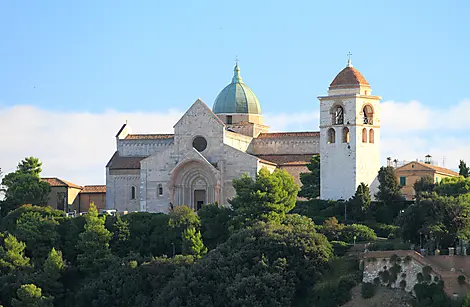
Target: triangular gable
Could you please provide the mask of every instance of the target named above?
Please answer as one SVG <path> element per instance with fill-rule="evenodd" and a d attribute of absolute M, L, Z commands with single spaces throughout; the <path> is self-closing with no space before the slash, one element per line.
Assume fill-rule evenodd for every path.
<path fill-rule="evenodd" d="M 212 112 L 212 111 L 202 100 L 198 99 L 191 105 L 191 106 L 178 121 L 173 127 L 174 128 L 180 124 L 185 117 L 194 112 L 196 108 L 201 108 L 210 116 L 223 127 L 225 125 L 216 114 Z"/>

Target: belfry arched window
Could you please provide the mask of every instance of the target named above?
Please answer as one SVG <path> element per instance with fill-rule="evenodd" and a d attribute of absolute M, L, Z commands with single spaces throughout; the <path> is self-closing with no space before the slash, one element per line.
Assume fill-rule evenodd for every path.
<path fill-rule="evenodd" d="M 363 108 L 362 113 L 363 119 L 363 123 L 366 124 L 372 125 L 373 123 L 373 117 L 374 111 L 371 105 L 365 105 Z"/>
<path fill-rule="evenodd" d="M 343 130 L 343 143 L 349 143 L 350 141 L 350 133 L 348 128 L 346 127 L 344 127 Z"/>
<path fill-rule="evenodd" d="M 332 113 L 333 117 L 333 124 L 336 125 L 343 124 L 344 122 L 344 110 L 342 106 L 335 106 Z"/>
<path fill-rule="evenodd" d="M 363 128 L 362 133 L 362 141 L 363 143 L 367 143 L 367 129 L 365 128 Z"/>
<path fill-rule="evenodd" d="M 335 130 L 332 128 L 331 127 L 328 131 L 328 143 L 331 144 L 335 143 Z"/>
<path fill-rule="evenodd" d="M 374 143 L 374 131 L 375 130 L 371 129 L 369 131 L 369 143 Z"/>
<path fill-rule="evenodd" d="M 137 187 L 133 186 L 131 188 L 131 197 L 132 201 L 134 199 L 136 199 L 136 188 Z"/>

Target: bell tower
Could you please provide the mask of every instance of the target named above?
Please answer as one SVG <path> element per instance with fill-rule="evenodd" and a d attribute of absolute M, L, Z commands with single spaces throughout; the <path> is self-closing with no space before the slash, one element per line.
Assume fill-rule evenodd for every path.
<path fill-rule="evenodd" d="M 369 84 L 359 71 L 353 67 L 350 58 L 348 64 L 335 78 L 329 86 L 328 95 L 317 97 L 320 101 L 320 162 L 321 166 L 320 173 L 321 178 L 320 199 L 326 199 L 337 200 L 341 199 L 346 200 L 353 196 L 359 184 L 363 182 L 370 186 L 372 197 L 375 193 L 377 186 L 376 178 L 380 167 L 380 97 L 371 95 L 371 89 Z"/>

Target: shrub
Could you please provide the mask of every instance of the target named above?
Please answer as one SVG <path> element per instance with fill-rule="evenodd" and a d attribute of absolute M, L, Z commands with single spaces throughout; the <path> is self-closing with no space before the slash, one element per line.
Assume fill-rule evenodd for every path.
<path fill-rule="evenodd" d="M 370 228 L 364 225 L 358 224 L 351 224 L 353 225 L 348 225 L 343 228 L 341 232 L 341 239 L 346 242 L 353 242 L 354 240 L 354 236 L 356 236 L 356 241 L 373 241 L 377 239 L 377 237 L 374 231 Z"/>
<path fill-rule="evenodd" d="M 424 266 L 422 269 L 423 274 L 425 275 L 429 275 L 432 271 L 432 267 L 428 266 Z"/>
<path fill-rule="evenodd" d="M 349 248 L 351 247 L 351 245 L 345 242 L 341 241 L 331 241 L 331 244 L 335 255 L 339 257 L 344 256 Z"/>
<path fill-rule="evenodd" d="M 376 232 L 377 237 L 388 238 L 394 238 L 399 236 L 397 235 L 400 227 L 393 225 L 377 223 L 367 223 L 367 226 L 374 230 L 375 234 Z"/>
<path fill-rule="evenodd" d="M 466 283 L 466 277 L 462 275 L 459 275 L 457 279 L 459 284 L 462 285 Z"/>
<path fill-rule="evenodd" d="M 395 263 L 398 257 L 398 255 L 397 254 L 393 254 L 390 258 L 390 262 L 393 263 Z"/>
<path fill-rule="evenodd" d="M 384 241 L 380 242 L 376 242 L 370 245 L 368 249 L 371 251 L 380 251 L 399 250 L 409 250 L 410 248 L 410 244 L 401 242 L 393 241 Z"/>
<path fill-rule="evenodd" d="M 374 281 L 374 284 L 378 286 L 379 284 L 380 286 L 380 279 L 381 278 L 378 277 L 374 278 L 373 283 Z"/>
<path fill-rule="evenodd" d="M 437 276 L 434 276 L 434 282 L 438 282 L 439 280 L 439 276 L 435 275 Z M 470 307 L 470 306 L 469 305 L 469 307 Z"/>
<path fill-rule="evenodd" d="M 407 255 L 404 259 L 404 263 L 406 264 L 410 262 L 411 262 L 412 258 L 411 256 Z"/>
<path fill-rule="evenodd" d="M 399 285 L 401 289 L 405 289 L 406 287 L 406 281 L 405 280 L 401 280 L 399 284 Z"/>
<path fill-rule="evenodd" d="M 363 283 L 361 289 L 361 294 L 364 299 L 372 298 L 375 294 L 376 290 L 376 286 L 374 284 L 370 283 Z"/>
<path fill-rule="evenodd" d="M 381 276 L 382 282 L 386 284 L 390 282 L 391 278 L 390 272 L 387 270 L 385 271 L 381 271 L 383 272 Z"/>
<path fill-rule="evenodd" d="M 419 283 L 423 282 L 424 278 L 423 274 L 421 273 L 417 273 L 416 277 Z"/>
<path fill-rule="evenodd" d="M 401 276 L 401 278 L 406 278 L 407 274 L 406 276 L 406 273 L 402 273 Z"/>

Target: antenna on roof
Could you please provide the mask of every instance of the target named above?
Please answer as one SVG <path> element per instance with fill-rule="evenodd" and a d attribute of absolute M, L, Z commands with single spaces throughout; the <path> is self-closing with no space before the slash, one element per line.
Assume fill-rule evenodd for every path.
<path fill-rule="evenodd" d="M 348 62 L 347 66 L 350 67 L 352 67 L 352 63 L 351 60 L 352 53 L 350 52 L 349 51 L 347 55 L 348 57 Z"/>
<path fill-rule="evenodd" d="M 445 161 L 446 157 L 444 156 L 443 155 L 442 166 L 443 167 L 445 167 Z"/>

